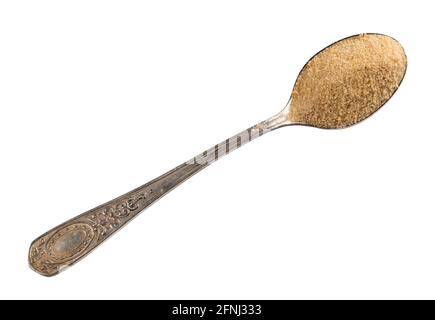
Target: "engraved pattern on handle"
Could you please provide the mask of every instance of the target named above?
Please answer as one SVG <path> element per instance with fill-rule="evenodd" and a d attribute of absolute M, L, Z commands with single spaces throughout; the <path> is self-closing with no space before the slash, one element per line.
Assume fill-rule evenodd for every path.
<path fill-rule="evenodd" d="M 225 155 L 269 131 L 277 128 L 279 124 L 274 117 L 268 120 L 241 132 L 203 152 L 186 162 L 163 175 L 132 191 L 78 216 L 52 229 L 32 242 L 29 252 L 29 263 L 32 269 L 45 276 L 53 276 L 75 263 L 88 254 L 110 236 L 120 229 L 142 211 L 171 190 L 193 175 Z"/>
<path fill-rule="evenodd" d="M 88 254 L 110 236 L 121 228 L 138 214 L 176 186 L 203 168 L 204 165 L 186 163 L 174 169 L 152 181 L 122 196 L 84 213 L 58 226 L 36 239 L 31 245 L 29 253 L 29 262 L 32 269 L 45 276 L 52 276 L 57 274 L 67 267 L 73 264 Z"/>

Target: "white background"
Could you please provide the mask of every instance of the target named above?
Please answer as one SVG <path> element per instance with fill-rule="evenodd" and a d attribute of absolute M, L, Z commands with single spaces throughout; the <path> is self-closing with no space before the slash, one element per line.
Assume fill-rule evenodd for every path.
<path fill-rule="evenodd" d="M 431 1 L 261 1 L 1 1 L 0 6 L 0 159 L 1 229 L 0 298 L 39 298 L 242 299 L 435 298 L 434 121 L 434 22 Z M 408 71 L 401 87 L 388 104 L 372 118 L 347 130 L 328 131 L 303 127 L 288 127 L 268 134 L 206 169 L 153 206 L 84 260 L 56 277 L 45 278 L 28 269 L 27 252 L 32 240 L 55 225 L 142 184 L 218 142 L 278 112 L 287 101 L 299 70 L 315 52 L 341 38 L 363 32 L 377 32 L 391 35 L 401 42 L 408 56 Z"/>

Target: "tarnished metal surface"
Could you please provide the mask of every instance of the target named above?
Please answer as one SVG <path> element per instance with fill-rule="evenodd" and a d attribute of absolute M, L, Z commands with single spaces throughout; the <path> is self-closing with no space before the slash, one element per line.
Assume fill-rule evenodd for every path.
<path fill-rule="evenodd" d="M 203 168 L 204 165 L 186 163 L 150 182 L 122 196 L 84 213 L 58 226 L 35 240 L 30 247 L 29 258 L 30 266 L 37 272 L 46 276 L 52 276 L 78 261 L 94 249 L 110 236 L 121 228 L 138 214 L 176 186 Z"/>
<path fill-rule="evenodd" d="M 269 131 L 277 124 L 277 119 L 270 119 L 270 129 L 265 123 L 257 125 L 245 130 L 201 153 L 188 161 L 150 182 L 132 191 L 78 216 L 54 228 L 38 238 L 31 244 L 29 255 L 29 262 L 32 269 L 45 276 L 53 276 L 75 263 L 88 254 L 110 236 L 120 229 L 142 211 L 164 195 L 193 175 L 225 155 Z"/>

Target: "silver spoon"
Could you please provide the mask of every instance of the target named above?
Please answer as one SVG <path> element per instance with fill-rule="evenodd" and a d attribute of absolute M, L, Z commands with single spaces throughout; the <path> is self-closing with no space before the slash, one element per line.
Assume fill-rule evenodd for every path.
<path fill-rule="evenodd" d="M 365 119 L 376 111 L 388 101 L 400 85 L 406 71 L 407 61 L 403 48 L 396 40 L 382 34 L 360 34 L 341 40 L 324 49 L 309 60 L 298 76 L 289 101 L 283 110 L 276 115 L 216 145 L 170 171 L 138 188 L 69 220 L 51 230 L 34 240 L 30 247 L 29 262 L 32 269 L 45 276 L 53 276 L 80 260 L 142 211 L 187 179 L 220 158 L 250 141 L 272 130 L 290 125 L 302 125 L 331 129 L 348 127 Z"/>

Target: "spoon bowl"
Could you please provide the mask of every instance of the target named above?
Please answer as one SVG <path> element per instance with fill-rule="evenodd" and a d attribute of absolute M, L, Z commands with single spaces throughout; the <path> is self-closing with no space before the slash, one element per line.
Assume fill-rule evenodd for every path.
<path fill-rule="evenodd" d="M 393 95 L 400 85 L 405 75 L 407 67 L 407 59 L 404 49 L 397 40 L 383 34 L 372 33 L 355 35 L 338 41 L 321 50 L 308 61 L 299 73 L 292 91 L 290 99 L 285 108 L 277 115 L 259 124 L 263 129 L 270 128 L 274 129 L 288 125 L 302 125 L 326 129 L 334 129 L 345 128 L 356 124 L 366 119 L 382 107 Z"/>

